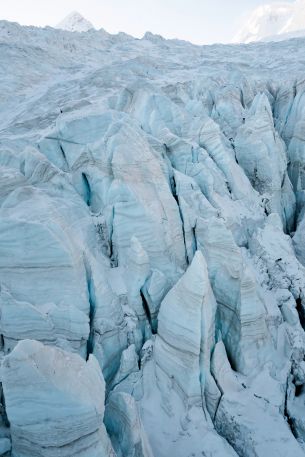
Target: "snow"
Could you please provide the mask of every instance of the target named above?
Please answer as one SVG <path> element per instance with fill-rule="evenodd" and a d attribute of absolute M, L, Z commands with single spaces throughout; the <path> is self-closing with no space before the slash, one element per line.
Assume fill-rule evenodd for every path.
<path fill-rule="evenodd" d="M 13 457 L 163 457 L 304 456 L 305 317 L 305 183 L 304 126 L 305 120 L 304 39 L 236 45 L 197 46 L 178 40 L 166 40 L 149 32 L 140 40 L 124 34 L 112 35 L 102 30 L 82 33 L 50 28 L 41 29 L 0 21 L 0 100 L 0 353 L 3 396 L 0 407 L 0 449 Z"/>
<path fill-rule="evenodd" d="M 72 32 L 86 32 L 90 30 L 94 29 L 93 25 L 79 13 L 76 11 L 74 11 L 64 18 L 61 22 L 57 24 L 56 28 Z"/>
<path fill-rule="evenodd" d="M 304 0 L 294 0 L 294 2 L 277 2 L 270 4 L 262 5 L 258 7 L 253 11 L 232 40 L 237 43 L 249 43 L 255 41 L 279 41 L 301 36 L 305 36 L 305 4 Z"/>
<path fill-rule="evenodd" d="M 269 36 L 275 36 L 280 34 L 290 20 L 293 11 L 293 7 L 291 3 L 273 3 L 271 4 L 263 5 L 256 8 L 252 13 L 246 22 L 241 28 L 232 41 L 240 44 L 241 42 L 248 43 L 254 41 L 260 41 Z"/>

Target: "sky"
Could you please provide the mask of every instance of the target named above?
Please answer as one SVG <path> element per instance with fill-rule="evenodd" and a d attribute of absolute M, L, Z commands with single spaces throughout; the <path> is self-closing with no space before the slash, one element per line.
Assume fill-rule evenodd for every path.
<path fill-rule="evenodd" d="M 123 31 L 137 37 L 142 37 L 147 30 L 165 37 L 184 39 L 199 44 L 209 44 L 219 42 L 230 42 L 242 23 L 250 12 L 256 7 L 266 3 L 266 0 L 0 0 L 0 19 L 4 19 L 18 22 L 24 25 L 30 25 L 43 26 L 47 25 L 54 26 L 72 11 L 76 10 L 93 23 L 96 28 L 103 28 L 111 33 Z M 276 3 L 276 0 L 267 0 L 268 3 Z"/>

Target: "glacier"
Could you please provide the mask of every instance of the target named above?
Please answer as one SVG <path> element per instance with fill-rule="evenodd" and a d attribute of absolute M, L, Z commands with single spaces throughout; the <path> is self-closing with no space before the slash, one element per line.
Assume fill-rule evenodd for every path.
<path fill-rule="evenodd" d="M 305 94 L 303 49 L 305 40 L 300 38 L 274 43 L 198 46 L 179 40 L 168 40 L 148 32 L 140 40 L 123 33 L 112 35 L 104 31 L 25 27 L 0 20 L 0 271 L 0 455 L 7 457 L 249 457 L 305 457 Z"/>

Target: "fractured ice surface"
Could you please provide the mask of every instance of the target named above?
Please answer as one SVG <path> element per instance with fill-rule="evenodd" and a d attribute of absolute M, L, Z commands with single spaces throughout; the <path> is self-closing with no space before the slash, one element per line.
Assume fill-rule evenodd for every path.
<path fill-rule="evenodd" d="M 284 226 L 288 230 L 292 230 L 294 222 L 295 198 L 292 188 L 287 175 L 287 160 L 284 143 L 274 128 L 271 108 L 266 94 L 258 94 L 253 101 L 252 105 L 246 116 L 245 124 L 239 128 L 235 143 L 236 158 L 239 164 L 245 171 L 255 189 L 266 198 L 266 205 L 268 212 L 276 212 L 281 216 Z"/>
<path fill-rule="evenodd" d="M 197 252 L 188 270 L 166 296 L 162 302 L 158 318 L 159 323 L 154 352 L 157 368 L 172 378 L 177 390 L 189 405 L 203 402 L 202 398 L 206 382 L 205 377 L 209 370 L 210 360 L 212 349 L 215 343 L 215 327 L 216 301 L 209 282 L 207 268 L 202 254 Z"/>
<path fill-rule="evenodd" d="M 305 456 L 305 280 L 304 137 L 305 113 L 303 40 L 245 46 L 196 46 L 177 40 L 167 40 L 147 32 L 141 41 L 125 34 L 111 35 L 102 30 L 79 33 L 0 22 L 0 104 L 0 355 L 1 361 L 0 454 L 15 457 L 203 457 Z"/>
<path fill-rule="evenodd" d="M 1 380 L 3 384 L 7 413 L 9 417 L 12 437 L 13 453 L 19 456 L 51 456 L 60 455 L 64 456 L 79 455 L 91 457 L 114 455 L 111 445 L 103 424 L 105 383 L 97 362 L 92 355 L 86 363 L 79 355 L 69 353 L 54 347 L 45 346 L 38 342 L 31 340 L 24 340 L 19 343 L 11 354 L 7 356 L 2 366 Z"/>

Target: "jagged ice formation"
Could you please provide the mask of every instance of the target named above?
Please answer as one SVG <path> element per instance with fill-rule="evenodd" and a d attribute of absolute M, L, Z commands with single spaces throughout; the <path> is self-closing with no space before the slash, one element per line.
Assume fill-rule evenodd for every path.
<path fill-rule="evenodd" d="M 305 455 L 305 178 L 305 94 L 303 49 L 305 41 L 301 39 L 266 44 L 197 46 L 177 40 L 165 40 L 148 32 L 140 41 L 122 33 L 113 35 L 91 29 L 85 33 L 26 27 L 0 21 L 0 127 L 0 308 L 1 362 L 0 455 L 16 457 L 227 457 L 300 457 Z"/>

